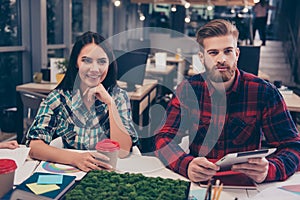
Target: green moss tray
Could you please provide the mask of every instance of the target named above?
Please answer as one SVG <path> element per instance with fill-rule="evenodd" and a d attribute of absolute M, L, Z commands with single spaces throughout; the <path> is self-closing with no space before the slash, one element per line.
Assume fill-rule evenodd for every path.
<path fill-rule="evenodd" d="M 68 192 L 65 197 L 66 200 L 78 200 L 76 199 L 85 200 L 103 200 L 107 199 L 112 200 L 171 200 L 184 200 L 188 199 L 189 190 L 190 186 L 190 182 L 180 180 L 166 179 L 158 177 L 155 178 L 151 177 L 147 177 L 141 174 L 133 174 L 127 173 L 121 174 L 114 172 L 103 171 L 92 171 L 87 174 L 75 187 L 75 188 Z"/>

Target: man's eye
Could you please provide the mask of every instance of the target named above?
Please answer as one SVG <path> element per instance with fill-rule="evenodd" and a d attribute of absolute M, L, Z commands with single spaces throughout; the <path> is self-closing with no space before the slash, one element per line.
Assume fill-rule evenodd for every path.
<path fill-rule="evenodd" d="M 231 49 L 229 49 L 224 51 L 225 54 L 228 54 L 234 51 Z"/>
<path fill-rule="evenodd" d="M 217 55 L 219 53 L 215 51 L 212 51 L 208 53 L 211 55 Z"/>
<path fill-rule="evenodd" d="M 83 59 L 82 57 L 82 62 L 86 63 L 84 64 L 89 64 L 93 63 L 93 60 L 91 58 L 85 57 Z"/>

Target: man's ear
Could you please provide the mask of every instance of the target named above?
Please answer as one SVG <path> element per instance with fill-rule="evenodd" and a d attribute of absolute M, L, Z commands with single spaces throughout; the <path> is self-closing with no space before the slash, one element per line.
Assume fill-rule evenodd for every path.
<path fill-rule="evenodd" d="M 204 66 L 204 56 L 203 52 L 200 51 L 198 54 L 201 62 Z"/>
<path fill-rule="evenodd" d="M 236 57 L 237 59 L 235 60 L 238 60 L 240 54 L 240 50 L 237 46 L 236 51 Z"/>

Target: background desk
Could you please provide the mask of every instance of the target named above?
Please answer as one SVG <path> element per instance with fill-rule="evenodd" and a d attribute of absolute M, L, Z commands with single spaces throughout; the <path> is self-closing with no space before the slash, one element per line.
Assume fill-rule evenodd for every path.
<path fill-rule="evenodd" d="M 175 72 L 176 66 L 174 65 L 167 65 L 165 69 L 157 69 L 154 64 L 151 64 L 146 67 L 146 75 L 145 73 L 146 78 L 153 79 L 159 79 L 158 84 L 158 96 L 162 96 L 167 93 L 170 93 L 170 91 L 173 91 L 175 85 L 174 84 Z"/>
<path fill-rule="evenodd" d="M 175 65 L 177 68 L 177 85 L 183 80 L 185 72 L 185 59 L 181 58 L 178 59 L 174 57 L 168 56 L 166 60 L 168 66 L 169 65 Z M 151 62 L 154 62 L 155 64 L 155 57 L 153 57 L 152 59 L 151 57 Z"/>
<path fill-rule="evenodd" d="M 136 91 L 132 92 L 128 92 L 131 102 L 132 115 L 136 128 L 141 128 L 146 125 L 149 121 L 149 107 L 152 101 L 155 99 L 157 90 L 157 81 L 155 80 L 145 79 L 142 87 L 138 85 Z M 56 86 L 56 84 L 48 83 L 25 83 L 27 84 L 19 85 L 15 88 L 17 92 L 24 90 L 34 92 L 46 94 L 50 93 Z M 23 137 L 23 104 L 20 96 L 18 92 L 17 100 L 17 117 L 16 121 L 17 137 L 18 142 L 20 143 Z M 125 84 L 119 81 L 118 84 L 121 87 Z M 147 132 L 143 134 L 148 134 Z"/>

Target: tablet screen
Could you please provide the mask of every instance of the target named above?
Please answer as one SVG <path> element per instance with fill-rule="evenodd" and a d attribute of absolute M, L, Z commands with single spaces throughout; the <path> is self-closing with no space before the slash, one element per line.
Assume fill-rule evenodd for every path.
<path fill-rule="evenodd" d="M 275 152 L 276 150 L 276 148 L 272 148 L 270 149 L 264 149 L 249 151 L 234 153 L 232 153 L 228 154 L 219 160 L 215 163 L 217 165 L 221 167 L 220 171 L 223 171 L 230 170 L 232 165 L 240 163 L 244 163 L 248 161 L 249 158 L 260 158 L 265 157 Z"/>

